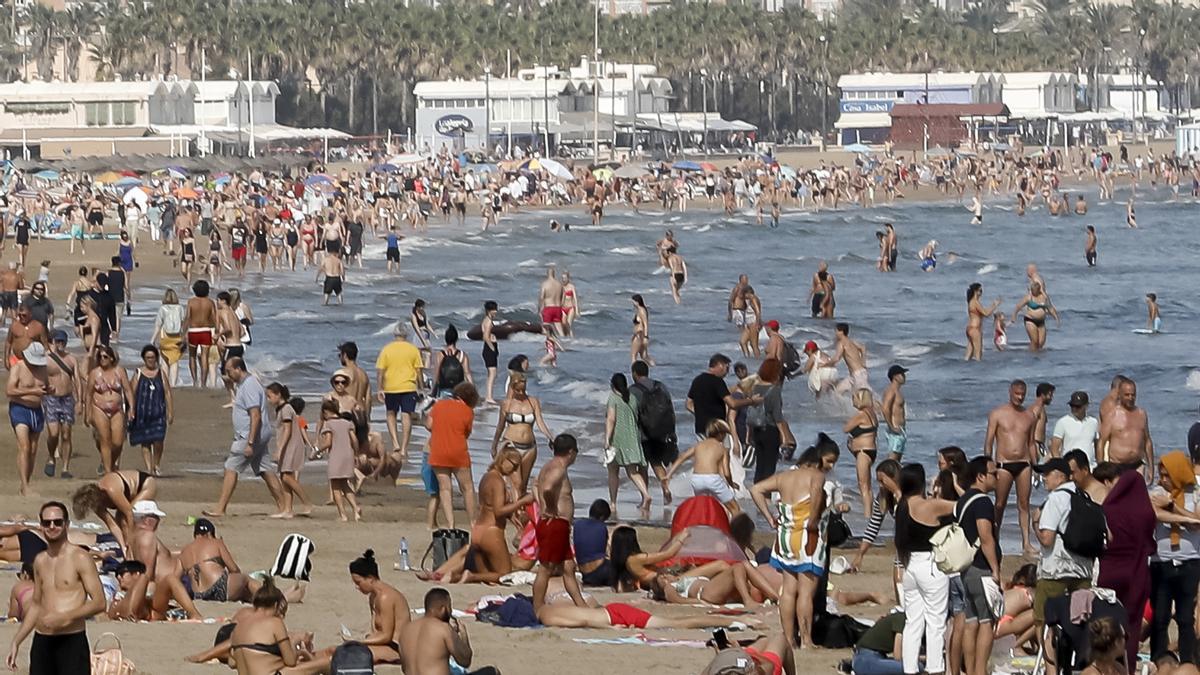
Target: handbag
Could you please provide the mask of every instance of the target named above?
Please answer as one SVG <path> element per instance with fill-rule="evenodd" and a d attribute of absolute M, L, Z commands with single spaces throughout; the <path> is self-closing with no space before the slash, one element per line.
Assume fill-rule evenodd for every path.
<path fill-rule="evenodd" d="M 848 541 L 852 537 L 852 532 L 841 513 L 834 512 L 829 516 L 826 532 L 826 541 L 830 547 L 839 547 Z"/>
<path fill-rule="evenodd" d="M 606 446 L 602 452 L 602 463 L 606 466 L 613 463 L 616 459 L 617 452 L 615 448 L 611 446 Z"/>
<path fill-rule="evenodd" d="M 436 530 L 433 534 L 430 544 L 422 558 L 421 567 L 427 570 L 435 570 L 439 568 L 451 557 L 460 550 L 469 545 L 470 535 L 466 530 L 444 528 Z M 432 554 L 433 568 L 425 568 L 425 562 Z"/>
<path fill-rule="evenodd" d="M 123 655 L 121 643 L 118 637 L 112 633 L 106 632 L 99 637 L 93 644 L 90 659 L 92 675 L 133 675 L 136 671 L 136 666 Z M 106 637 L 111 637 L 116 643 L 116 648 L 99 649 L 99 643 Z"/>
<path fill-rule="evenodd" d="M 964 531 L 956 517 L 956 520 L 936 530 L 930 538 L 934 561 L 938 569 L 945 574 L 953 574 L 960 573 L 970 566 L 978 550 L 978 541 L 973 543 L 968 541 Z M 964 513 L 975 500 L 984 495 L 976 494 L 963 505 L 961 512 Z"/>
<path fill-rule="evenodd" d="M 744 469 L 749 469 L 756 463 L 756 448 L 750 444 L 743 444 L 742 446 L 741 463 Z"/>

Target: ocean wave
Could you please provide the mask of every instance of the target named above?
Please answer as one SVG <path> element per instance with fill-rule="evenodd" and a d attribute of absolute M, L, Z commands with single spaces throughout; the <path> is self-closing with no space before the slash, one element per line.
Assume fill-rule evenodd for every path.
<path fill-rule="evenodd" d="M 1193 391 L 1200 391 L 1200 369 L 1190 371 L 1185 382 L 1186 388 Z"/>
<path fill-rule="evenodd" d="M 999 269 L 999 265 L 992 263 L 986 264 L 975 273 L 980 276 L 992 273 Z"/>
<path fill-rule="evenodd" d="M 609 249 L 608 253 L 619 255 L 631 256 L 648 254 L 648 252 L 641 248 L 633 246 L 628 246 L 624 247 L 618 247 Z"/>
<path fill-rule="evenodd" d="M 591 402 L 599 405 L 603 405 L 607 402 L 610 391 L 609 385 L 593 381 L 581 380 L 577 380 L 560 387 L 557 391 L 567 394 L 574 398 Z"/>

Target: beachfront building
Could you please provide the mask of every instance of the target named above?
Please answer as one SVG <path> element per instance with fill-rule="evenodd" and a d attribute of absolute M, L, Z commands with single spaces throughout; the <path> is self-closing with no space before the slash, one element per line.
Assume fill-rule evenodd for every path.
<path fill-rule="evenodd" d="M 1001 89 L 1001 101 L 1008 109 L 1012 117 L 1027 120 L 1048 118 L 1076 112 L 1081 80 L 1075 74 L 1063 72 L 1015 72 L 998 74 L 997 80 Z"/>
<path fill-rule="evenodd" d="M 419 82 L 413 89 L 417 102 L 415 148 L 436 151 L 443 147 L 460 150 L 500 147 L 510 151 L 514 146 L 555 147 L 560 140 L 590 138 L 594 132 L 607 146 L 622 129 L 638 128 L 640 117 L 647 115 L 656 116 L 669 111 L 674 92 L 669 79 L 658 76 L 655 66 L 646 64 L 592 63 L 585 59 L 578 65 L 563 70 L 551 65 L 518 70 L 512 77 L 498 77 L 488 72 L 476 79 Z"/>
<path fill-rule="evenodd" d="M 874 73 L 845 75 L 838 79 L 840 116 L 834 126 L 838 131 L 839 144 L 866 143 L 881 143 L 887 140 L 892 125 L 891 110 L 897 104 L 933 103 L 944 104 L 974 104 L 997 103 L 1001 101 L 1001 85 L 997 75 L 986 73 L 936 73 Z"/>
<path fill-rule="evenodd" d="M 1107 76 L 1107 93 L 1109 106 L 1121 114 L 1123 119 L 1145 119 L 1157 121 L 1168 119 L 1174 111 L 1187 111 L 1191 109 L 1190 95 L 1187 87 L 1180 87 L 1178 92 L 1170 90 L 1161 83 L 1154 80 L 1145 71 L 1135 74 L 1129 73 L 1115 74 Z"/>

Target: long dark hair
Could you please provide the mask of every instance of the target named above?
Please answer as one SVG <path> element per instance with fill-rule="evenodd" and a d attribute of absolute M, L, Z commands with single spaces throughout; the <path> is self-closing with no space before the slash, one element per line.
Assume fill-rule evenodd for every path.
<path fill-rule="evenodd" d="M 612 388 L 619 394 L 620 394 L 624 402 L 628 404 L 630 396 L 626 376 L 621 373 L 614 373 L 611 378 L 610 383 Z"/>
<path fill-rule="evenodd" d="M 900 473 L 901 469 L 900 464 L 895 460 L 889 459 L 885 459 L 878 464 L 875 468 L 877 474 L 883 474 L 899 484 Z M 878 495 L 878 499 L 881 510 L 885 513 L 892 512 L 895 506 L 896 498 L 892 492 L 881 485 Z"/>
<path fill-rule="evenodd" d="M 610 544 L 610 556 L 612 571 L 611 583 L 614 590 L 618 591 L 624 586 L 636 586 L 638 580 L 634 578 L 627 565 L 629 557 L 636 554 L 642 553 L 638 539 L 637 532 L 633 527 L 623 525 L 615 528 L 612 533 Z"/>
<path fill-rule="evenodd" d="M 921 464 L 917 463 L 907 463 L 902 466 L 900 470 L 900 475 L 899 484 L 902 502 L 908 498 L 914 496 L 922 496 L 925 490 L 926 478 L 925 470 Z"/>
<path fill-rule="evenodd" d="M 982 288 L 982 284 L 978 282 L 973 282 L 975 283 L 970 284 L 967 290 L 966 295 L 968 305 L 978 291 L 979 292 Z"/>
<path fill-rule="evenodd" d="M 637 305 L 643 309 L 648 309 L 641 294 L 632 294 L 631 298 Z"/>

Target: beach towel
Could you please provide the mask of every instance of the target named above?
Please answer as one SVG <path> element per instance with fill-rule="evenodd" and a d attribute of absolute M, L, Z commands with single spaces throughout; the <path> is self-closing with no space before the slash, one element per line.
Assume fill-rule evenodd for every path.
<path fill-rule="evenodd" d="M 574 642 L 583 644 L 612 645 L 639 645 L 655 647 L 665 647 L 678 646 L 703 649 L 707 647 L 703 640 L 691 640 L 647 637 L 644 633 L 635 635 L 616 638 L 574 638 Z"/>
<path fill-rule="evenodd" d="M 315 544 L 305 536 L 294 533 L 286 536 L 281 544 L 274 563 L 270 572 L 271 576 L 294 579 L 301 581 L 309 581 L 311 566 L 310 556 L 315 550 Z"/>
<path fill-rule="evenodd" d="M 532 600 L 526 596 L 517 594 L 508 598 L 502 603 L 492 603 L 488 607 L 477 612 L 477 620 L 503 627 L 522 628 L 537 628 L 541 627 L 533 608 Z"/>

